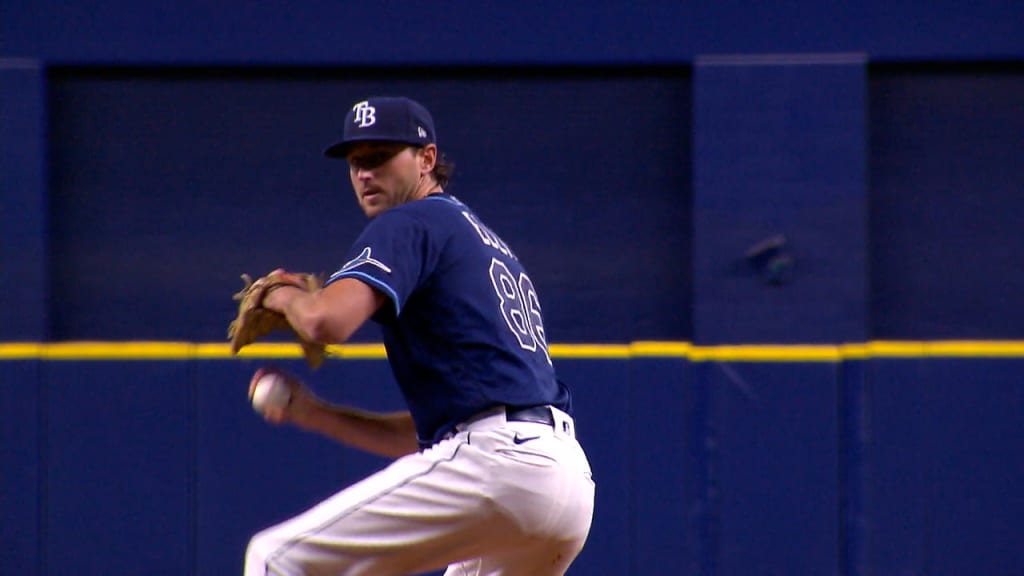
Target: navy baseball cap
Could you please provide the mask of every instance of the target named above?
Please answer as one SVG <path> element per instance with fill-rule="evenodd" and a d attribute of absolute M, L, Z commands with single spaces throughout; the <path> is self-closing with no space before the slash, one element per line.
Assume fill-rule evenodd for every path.
<path fill-rule="evenodd" d="M 405 97 L 373 97 L 355 104 L 347 114 L 345 119 L 342 140 L 324 150 L 324 155 L 331 158 L 345 158 L 354 143 L 366 141 L 386 141 L 406 143 L 415 146 L 422 146 L 437 142 L 432 117 L 425 107 L 413 100 Z"/>

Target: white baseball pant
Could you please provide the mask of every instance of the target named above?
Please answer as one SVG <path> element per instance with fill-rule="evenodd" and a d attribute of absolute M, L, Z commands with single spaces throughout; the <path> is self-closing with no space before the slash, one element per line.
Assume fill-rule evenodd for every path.
<path fill-rule="evenodd" d="M 591 526 L 595 489 L 586 455 L 575 438 L 574 421 L 562 411 L 552 409 L 555 425 L 506 421 L 504 410 L 498 408 L 457 427 L 457 433 L 429 449 L 400 458 L 385 469 L 341 491 L 305 513 L 255 535 L 249 543 L 244 576 L 288 575 L 379 576 L 415 574 L 448 567 L 445 576 L 553 576 L 563 574 L 582 548 Z"/>

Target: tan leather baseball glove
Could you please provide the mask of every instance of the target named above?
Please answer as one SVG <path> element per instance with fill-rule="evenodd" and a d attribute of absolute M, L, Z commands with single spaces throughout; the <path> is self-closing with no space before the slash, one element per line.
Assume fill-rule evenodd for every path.
<path fill-rule="evenodd" d="M 237 354 L 240 349 L 275 331 L 289 331 L 300 343 L 307 364 L 314 370 L 321 365 L 326 355 L 326 346 L 320 343 L 305 341 L 294 329 L 283 314 L 263 307 L 263 301 L 272 290 L 285 286 L 293 286 L 310 292 L 319 289 L 322 283 L 317 275 L 302 273 L 289 273 L 278 270 L 253 281 L 249 275 L 243 273 L 242 278 L 245 284 L 242 290 L 233 295 L 233 299 L 239 302 L 237 317 L 228 326 L 228 338 L 231 342 L 232 353 Z"/>

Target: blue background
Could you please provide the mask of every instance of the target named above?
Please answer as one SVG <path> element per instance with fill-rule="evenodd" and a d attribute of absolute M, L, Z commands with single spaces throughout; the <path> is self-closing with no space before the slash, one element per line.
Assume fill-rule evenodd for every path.
<path fill-rule="evenodd" d="M 452 190 L 518 251 L 542 295 L 549 337 L 555 343 L 621 343 L 661 339 L 699 344 L 838 344 L 882 340 L 1023 340 L 1024 163 L 1024 5 L 1012 2 L 599 2 L 301 3 L 182 2 L 151 6 L 122 2 L 0 2 L 0 342 L 122 341 L 222 341 L 242 272 L 260 274 L 276 267 L 330 273 L 363 225 L 342 164 L 320 158 L 351 103 L 369 94 L 409 94 L 432 109 L 443 149 L 457 164 Z M 579 431 L 593 462 L 598 491 L 594 530 L 572 574 L 1017 575 L 1024 573 L 1024 415 L 1021 357 L 872 357 L 819 362 L 694 361 L 668 356 L 555 358 L 560 375 L 574 387 Z M 299 431 L 267 427 L 244 402 L 245 382 L 261 361 L 208 359 L 76 361 L 41 358 L 0 360 L 0 574 L 238 574 L 247 538 L 385 464 Z M 402 406 L 385 361 L 336 359 L 315 374 L 282 360 L 329 398 L 381 410 Z M 785 240 L 766 267 L 750 258 L 751 249 L 777 237 Z M 355 339 L 377 341 L 371 326 Z"/>

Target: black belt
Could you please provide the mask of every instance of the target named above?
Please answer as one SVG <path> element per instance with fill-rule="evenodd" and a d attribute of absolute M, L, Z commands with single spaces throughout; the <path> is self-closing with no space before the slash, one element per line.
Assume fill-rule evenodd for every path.
<path fill-rule="evenodd" d="M 535 406 L 527 408 L 506 408 L 506 420 L 513 422 L 525 422 L 545 424 L 554 427 L 555 423 L 554 417 L 551 410 L 548 406 Z"/>

